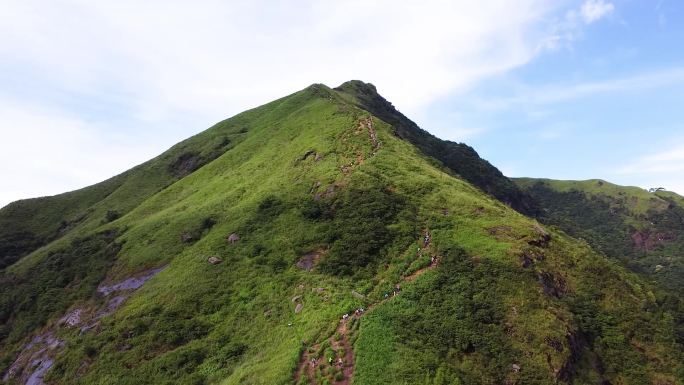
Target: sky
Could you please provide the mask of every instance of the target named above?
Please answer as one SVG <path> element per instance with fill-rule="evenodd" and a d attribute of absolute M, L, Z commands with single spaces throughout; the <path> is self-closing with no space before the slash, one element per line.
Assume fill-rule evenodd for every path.
<path fill-rule="evenodd" d="M 68 1 L 0 0 L 0 174 L 0 207 L 17 199 L 56 194 L 99 182 L 154 157 L 176 143 L 232 115 L 320 82 L 334 87 L 351 78 L 373 83 L 382 95 L 423 128 L 444 139 L 467 143 L 507 175 L 573 179 L 602 178 L 618 184 L 665 188 L 684 195 L 684 107 L 684 3 L 678 0 L 585 0 L 333 1 L 319 0 L 283 1 L 77 0 Z"/>

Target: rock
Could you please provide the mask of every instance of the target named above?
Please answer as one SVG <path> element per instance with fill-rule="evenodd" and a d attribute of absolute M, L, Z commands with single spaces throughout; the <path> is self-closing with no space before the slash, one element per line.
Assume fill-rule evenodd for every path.
<path fill-rule="evenodd" d="M 536 238 L 528 241 L 529 245 L 543 248 L 547 247 L 551 239 L 551 235 L 547 231 L 537 224 L 534 225 L 534 230 L 536 234 Z"/>
<path fill-rule="evenodd" d="M 314 160 L 314 161 L 318 162 L 322 160 L 323 158 L 322 154 L 316 153 Z"/>
<path fill-rule="evenodd" d="M 353 290 L 351 292 L 352 296 L 358 299 L 365 299 L 365 297 L 364 295 Z"/>
<path fill-rule="evenodd" d="M 313 150 L 308 150 L 300 159 L 301 161 L 305 160 L 309 157 L 313 155 L 317 155 L 316 151 L 312 149 Z"/>
<path fill-rule="evenodd" d="M 335 193 L 336 187 L 335 185 L 331 185 L 327 187 L 325 192 L 324 195 L 325 198 L 331 198 Z"/>
<path fill-rule="evenodd" d="M 512 364 L 511 368 L 514 373 L 518 373 L 520 370 L 521 369 L 520 365 L 516 364 Z"/>
<path fill-rule="evenodd" d="M 291 300 L 293 303 L 301 300 L 302 296 L 303 295 L 296 295 L 298 296 L 294 296 Z"/>
<path fill-rule="evenodd" d="M 196 170 L 202 166 L 203 160 L 199 154 L 193 153 L 183 153 L 172 163 L 168 167 L 169 171 L 177 178 L 181 178 L 188 175 Z"/>
<path fill-rule="evenodd" d="M 320 260 L 324 252 L 321 249 L 316 251 L 312 251 L 307 253 L 303 256 L 300 259 L 295 265 L 299 268 L 308 271 L 312 270 L 315 266 Z"/>
<path fill-rule="evenodd" d="M 63 325 L 68 327 L 72 327 L 81 323 L 81 316 L 83 311 L 84 310 L 79 308 L 67 314 L 57 322 L 61 325 Z"/>
<path fill-rule="evenodd" d="M 546 344 L 551 347 L 558 352 L 562 352 L 564 349 L 562 342 L 550 337 L 546 337 L 545 340 Z"/>
<path fill-rule="evenodd" d="M 311 189 L 310 192 L 312 194 L 321 186 L 321 182 L 319 181 L 318 181 L 313 184 Z"/>
<path fill-rule="evenodd" d="M 181 242 L 186 243 L 191 243 L 195 241 L 196 240 L 194 236 L 190 233 L 187 232 L 182 234 L 181 233 L 180 238 Z"/>
<path fill-rule="evenodd" d="M 655 266 L 655 272 L 660 272 L 664 267 L 665 266 L 659 264 Z"/>
<path fill-rule="evenodd" d="M 298 314 L 302 311 L 303 307 L 303 305 L 300 301 L 300 303 L 297 303 L 297 304 L 294 311 L 295 311 L 296 314 Z"/>
<path fill-rule="evenodd" d="M 562 276 L 548 272 L 539 272 L 538 275 L 538 280 L 541 285 L 544 292 L 547 296 L 553 296 L 557 298 L 560 298 L 566 294 L 567 294 L 568 290 L 567 284 L 565 280 Z"/>
<path fill-rule="evenodd" d="M 107 285 L 102 284 L 98 287 L 97 291 L 102 295 L 107 296 L 112 293 L 117 291 L 128 290 L 133 290 L 137 289 L 143 285 L 146 281 L 150 279 L 165 268 L 165 266 L 149 270 L 142 275 L 137 277 L 132 277 L 124 280 L 115 284 Z"/>
<path fill-rule="evenodd" d="M 237 233 L 233 233 L 229 235 L 227 239 L 231 244 L 235 244 L 236 242 L 240 240 L 240 238 L 238 234 Z"/>
<path fill-rule="evenodd" d="M 211 264 L 214 265 L 220 264 L 222 261 L 223 260 L 215 256 L 211 256 L 213 257 L 209 257 L 207 261 Z"/>
<path fill-rule="evenodd" d="M 313 291 L 320 294 L 321 292 L 322 294 L 325 290 L 325 288 L 319 287 L 317 288 L 313 288 L 312 291 Z"/>
<path fill-rule="evenodd" d="M 526 268 L 532 265 L 532 260 L 529 256 L 525 255 L 522 255 L 521 258 L 521 264 L 523 268 Z"/>

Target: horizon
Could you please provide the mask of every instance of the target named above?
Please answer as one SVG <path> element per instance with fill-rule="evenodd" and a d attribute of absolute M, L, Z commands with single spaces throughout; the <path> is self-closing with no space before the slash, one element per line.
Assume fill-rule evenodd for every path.
<path fill-rule="evenodd" d="M 32 2 L 10 2 L 0 20 L 0 53 L 3 59 L 0 94 L 4 119 L 0 163 L 6 177 L 0 186 L 0 208 L 15 200 L 58 194 L 101 182 L 158 155 L 176 143 L 209 128 L 213 123 L 319 82 L 332 87 L 354 78 L 375 84 L 381 94 L 418 125 L 439 138 L 466 143 L 508 176 L 574 180 L 601 179 L 615 184 L 648 188 L 662 187 L 682 195 L 684 191 L 684 114 L 679 107 L 684 97 L 684 55 L 671 48 L 684 37 L 683 6 L 670 0 L 638 5 L 628 1 L 583 0 L 558 2 L 526 0 L 515 3 L 464 1 L 454 5 L 427 2 L 418 7 L 381 2 L 370 5 L 359 2 L 333 5 L 302 1 L 297 8 L 269 2 L 225 4 L 211 3 L 201 9 L 188 3 L 166 4 L 162 2 L 109 4 L 78 1 L 47 6 Z"/>

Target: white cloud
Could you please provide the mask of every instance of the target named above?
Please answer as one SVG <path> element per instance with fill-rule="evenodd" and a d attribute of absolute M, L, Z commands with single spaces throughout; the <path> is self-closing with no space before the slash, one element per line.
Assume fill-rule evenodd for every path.
<path fill-rule="evenodd" d="M 0 18 L 0 101 L 8 101 L 0 128 L 4 148 L 16 149 L 31 143 L 45 150 L 26 154 L 11 152 L 0 153 L 0 163 L 15 164 L 3 170 L 10 184 L 1 186 L 0 206 L 19 196 L 42 195 L 79 187 L 85 182 L 103 179 L 138 163 L 138 157 L 127 155 L 125 149 L 112 150 L 106 133 L 118 129 L 160 139 L 157 145 L 146 143 L 140 153 L 162 152 L 169 144 L 202 130 L 213 122 L 320 81 L 332 86 L 353 78 L 373 82 L 383 94 L 409 116 L 414 116 L 430 103 L 446 93 L 461 92 L 481 80 L 529 62 L 547 33 L 545 19 L 561 4 L 548 0 L 481 0 L 400 2 L 386 0 L 371 2 L 358 0 L 343 2 L 303 0 L 293 2 L 208 0 L 201 3 L 179 0 L 123 1 L 65 0 L 49 2 L 26 0 L 5 0 Z M 55 164 L 57 153 L 50 149 L 64 146 L 71 155 Z M 67 143 L 58 138 L 71 135 L 81 138 Z M 108 160 L 103 167 L 89 167 L 98 163 L 97 157 Z"/>
<path fill-rule="evenodd" d="M 268 1 L 207 2 L 200 6 L 193 2 L 170 1 L 70 1 L 49 5 L 23 1 L 11 2 L 0 23 L 4 38 L 0 42 L 3 56 L 30 63 L 47 80 L 68 90 L 91 91 L 107 84 L 116 84 L 136 99 L 139 116 L 143 119 L 160 119 L 170 110 L 186 109 L 221 116 L 228 110 L 236 112 L 315 82 L 324 82 L 334 85 L 355 77 L 372 81 L 398 105 L 407 110 L 418 109 L 438 96 L 466 86 L 484 77 L 526 63 L 532 54 L 527 40 L 533 32 L 534 23 L 551 7 L 538 0 L 524 0 L 513 4 L 503 0 L 447 2 L 442 1 L 397 3 L 392 1 L 313 2 L 306 1 L 284 4 Z"/>
<path fill-rule="evenodd" d="M 134 144 L 139 137 L 124 139 L 116 135 L 112 127 L 101 127 L 103 130 L 95 130 L 91 123 L 76 118 L 63 115 L 58 112 L 18 106 L 9 100 L 3 100 L 0 104 L 0 114 L 3 126 L 11 129 L 3 129 L 0 144 L 0 175 L 4 175 L 0 182 L 0 206 L 15 200 L 32 196 L 56 194 L 65 191 L 65 186 L 71 188 L 81 187 L 95 183 L 121 172 L 121 163 L 140 163 L 154 156 L 158 149 L 154 146 L 143 143 Z"/>
<path fill-rule="evenodd" d="M 684 144 L 657 153 L 644 156 L 631 163 L 619 169 L 620 173 L 627 174 L 643 174 L 666 173 L 684 173 Z M 683 174 L 681 179 L 684 180 Z"/>
<path fill-rule="evenodd" d="M 484 100 L 471 99 L 475 107 L 484 110 L 505 110 L 543 106 L 598 94 L 643 90 L 684 83 L 684 67 L 674 67 L 657 71 L 634 74 L 629 76 L 604 80 L 574 83 L 553 84 L 542 86 L 530 86 L 518 84 L 516 92 L 512 97 L 488 98 Z"/>
<path fill-rule="evenodd" d="M 604 0 L 586 0 L 582 5 L 580 9 L 580 13 L 584 22 L 588 24 L 592 23 L 599 20 L 604 17 L 611 14 L 615 8 L 613 4 L 609 2 L 605 2 Z"/>
<path fill-rule="evenodd" d="M 658 152 L 640 157 L 616 170 L 616 174 L 620 177 L 641 180 L 641 184 L 643 188 L 656 187 L 664 187 L 669 190 L 677 192 L 684 195 L 684 141 Z"/>
<path fill-rule="evenodd" d="M 613 4 L 604 2 L 604 0 L 587 0 L 578 8 L 574 8 L 565 12 L 564 17 L 553 20 L 549 23 L 547 36 L 539 41 L 537 48 L 538 51 L 555 51 L 564 48 L 571 50 L 575 42 L 582 38 L 585 26 L 593 23 L 611 14 L 615 8 Z"/>

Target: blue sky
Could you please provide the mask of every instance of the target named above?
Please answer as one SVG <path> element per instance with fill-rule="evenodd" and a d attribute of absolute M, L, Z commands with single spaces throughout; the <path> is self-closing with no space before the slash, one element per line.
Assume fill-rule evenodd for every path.
<path fill-rule="evenodd" d="M 684 50 L 684 6 L 680 1 L 592 0 L 481 0 L 398 2 L 388 0 L 335 2 L 302 0 L 285 3 L 265 0 L 241 1 L 165 1 L 4 0 L 0 20 L 0 159 L 0 206 L 20 198 L 55 194 L 96 183 L 155 156 L 177 142 L 229 116 L 318 82 L 334 86 L 351 78 L 371 82 L 403 112 L 439 137 L 468 143 L 509 176 L 530 176 L 569 179 L 603 178 L 621 184 L 649 187 L 661 186 L 684 194 Z"/>
<path fill-rule="evenodd" d="M 458 140 L 458 135 L 450 134 L 449 126 L 455 121 L 467 128 L 464 133 L 465 140 L 510 176 L 528 176 L 573 179 L 603 178 L 617 183 L 647 187 L 663 186 L 684 194 L 684 51 L 678 48 L 684 39 L 684 3 L 671 1 L 615 1 L 611 10 L 599 20 L 586 24 L 571 38 L 520 67 L 480 82 L 466 92 L 443 99 L 430 106 L 425 115 L 441 117 L 437 134 Z"/>

